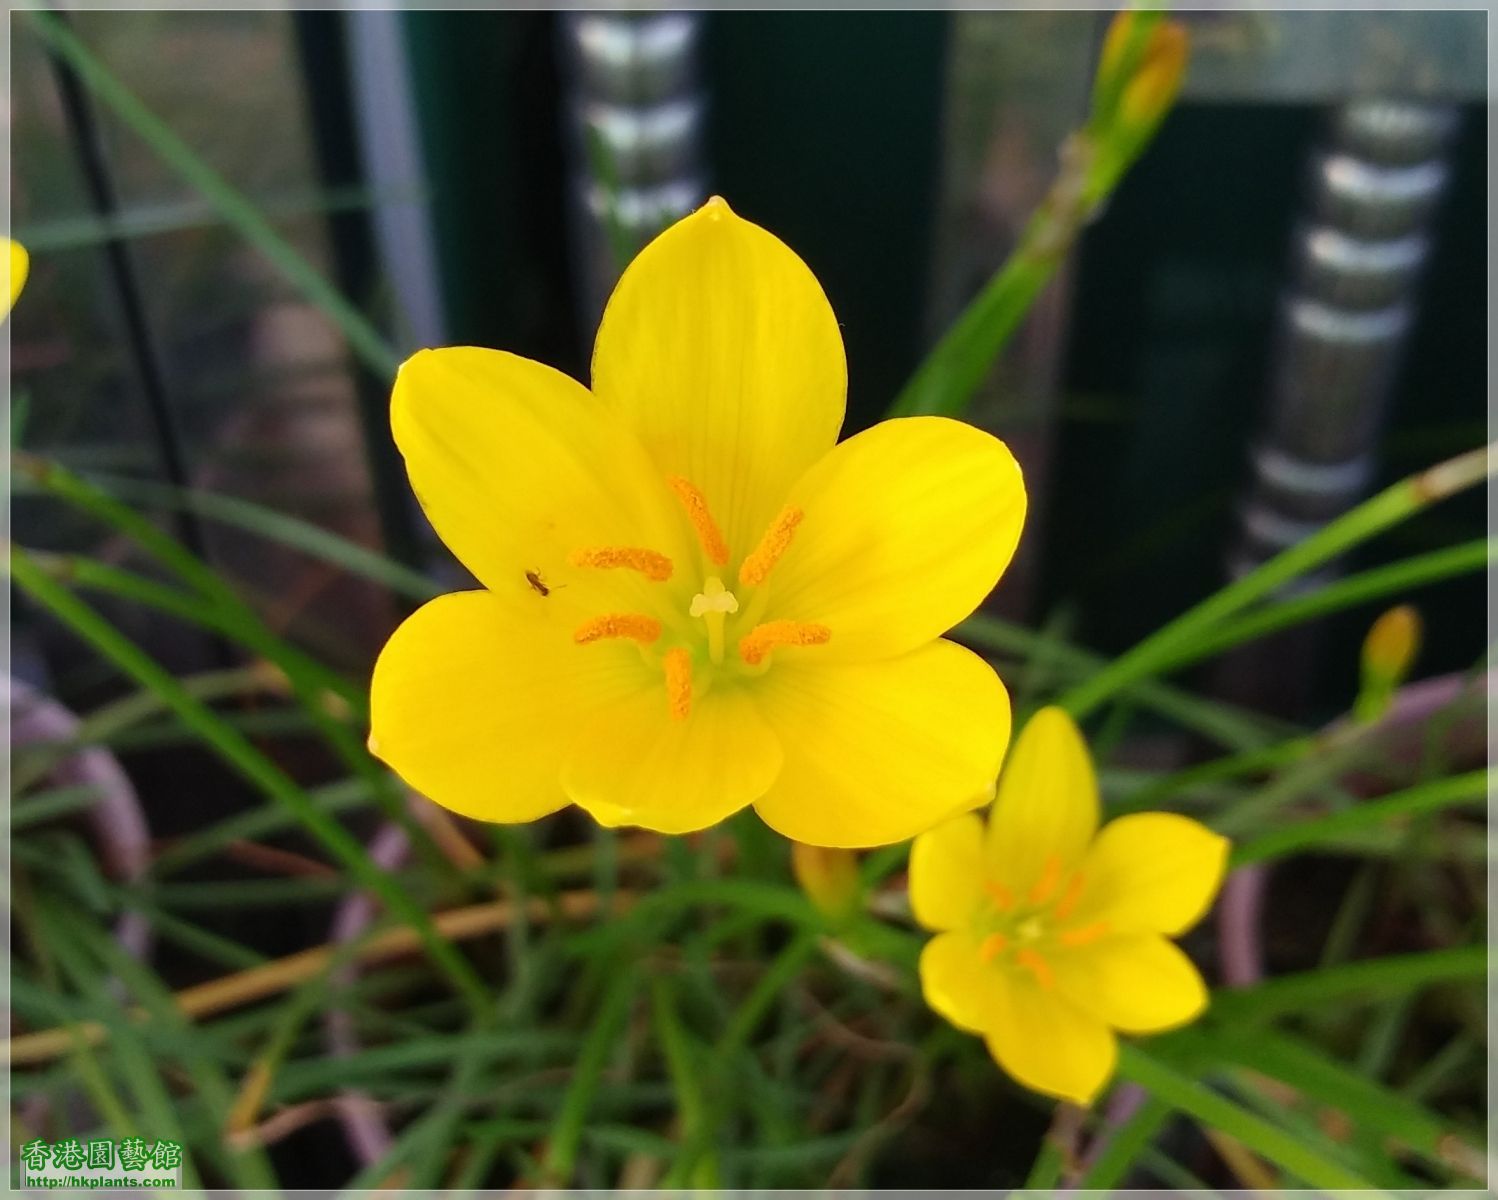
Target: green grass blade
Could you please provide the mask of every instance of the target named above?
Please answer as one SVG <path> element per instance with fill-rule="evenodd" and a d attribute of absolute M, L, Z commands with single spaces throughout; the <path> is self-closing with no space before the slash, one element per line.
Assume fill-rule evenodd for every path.
<path fill-rule="evenodd" d="M 312 523 L 238 497 L 121 476 L 103 476 L 90 471 L 89 477 L 114 495 L 134 502 L 175 508 L 231 526 L 294 549 L 379 584 L 408 599 L 423 601 L 434 597 L 441 590 L 430 578 L 388 557 Z"/>
<path fill-rule="evenodd" d="M 1377 1132 L 1424 1157 L 1429 1163 L 1470 1179 L 1479 1178 L 1483 1169 L 1483 1150 L 1476 1140 L 1419 1104 L 1382 1085 L 1362 1071 L 1353 1070 L 1327 1057 L 1321 1050 L 1297 1038 L 1266 1030 L 1240 1031 L 1215 1031 L 1205 1049 L 1215 1061 L 1234 1063 L 1285 1082 L 1309 1098 L 1344 1113 L 1359 1125 Z"/>
<path fill-rule="evenodd" d="M 1127 686 L 1171 668 L 1185 660 L 1192 648 L 1233 616 L 1297 578 L 1417 514 L 1437 502 L 1482 482 L 1498 465 L 1489 447 L 1483 447 L 1398 481 L 1181 614 L 1066 694 L 1060 703 L 1079 719 Z"/>
<path fill-rule="evenodd" d="M 61 19 L 44 9 L 27 13 L 30 24 L 56 55 L 70 66 L 91 94 L 133 131 L 172 169 L 204 198 L 225 221 L 258 249 L 304 297 L 328 317 L 343 333 L 356 355 L 376 374 L 393 379 L 400 359 L 369 319 L 321 275 L 267 220 L 256 205 L 207 164 L 109 70 Z"/>
<path fill-rule="evenodd" d="M 1189 647 L 1188 653 L 1169 667 L 1170 671 L 1213 656 L 1239 645 L 1315 619 L 1462 574 L 1484 570 L 1498 543 L 1480 538 L 1350 576 L 1301 596 L 1268 604 L 1229 623 Z"/>
<path fill-rule="evenodd" d="M 1274 830 L 1236 847 L 1231 858 L 1234 867 L 1264 861 L 1324 845 L 1328 840 L 1372 826 L 1421 814 L 1437 812 L 1455 805 L 1485 799 L 1490 785 L 1490 774 L 1486 771 L 1475 771 L 1466 774 L 1430 781 L 1375 800 L 1365 801 L 1350 809 Z"/>
<path fill-rule="evenodd" d="M 34 600 L 142 686 L 153 689 L 189 728 L 198 733 L 227 763 L 268 796 L 285 807 L 363 885 L 380 897 L 389 911 L 414 927 L 433 959 L 476 1012 L 486 1009 L 488 991 L 465 959 L 434 929 L 429 916 L 372 861 L 361 844 L 322 810 L 296 784 L 233 728 L 220 721 L 213 711 L 186 691 L 170 673 L 37 567 L 23 551 L 13 547 L 10 562 L 12 579 Z"/>
<path fill-rule="evenodd" d="M 632 965 L 621 965 L 608 986 L 577 1060 L 573 1075 L 552 1127 L 541 1166 L 544 1183 L 553 1186 L 569 1186 L 590 1110 L 608 1057 L 617 1049 L 619 1036 L 627 1020 L 640 984 L 639 972 Z"/>
<path fill-rule="evenodd" d="M 1323 1157 L 1292 1134 L 1225 1097 L 1200 1082 L 1174 1069 L 1133 1043 L 1120 1045 L 1119 1076 L 1140 1085 L 1159 1099 L 1206 1126 L 1220 1130 L 1313 1187 L 1376 1191 L 1372 1183 L 1338 1162 Z"/>
<path fill-rule="evenodd" d="M 1212 1004 L 1214 1019 L 1260 1023 L 1278 1015 L 1334 1004 L 1362 1003 L 1399 995 L 1437 984 L 1481 981 L 1487 974 L 1487 947 L 1474 945 L 1345 963 L 1278 978 L 1241 989 L 1220 989 L 1214 993 Z"/>

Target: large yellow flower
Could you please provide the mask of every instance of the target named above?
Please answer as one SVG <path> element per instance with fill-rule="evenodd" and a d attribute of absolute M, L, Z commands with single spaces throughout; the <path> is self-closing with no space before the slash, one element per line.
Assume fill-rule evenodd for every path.
<path fill-rule="evenodd" d="M 1126 814 L 1098 831 L 1099 799 L 1092 763 L 1076 725 L 1063 710 L 1047 707 L 1026 724 L 1005 767 L 986 829 L 974 813 L 960 816 L 916 838 L 910 864 L 910 896 L 915 917 L 938 935 L 924 947 L 919 966 L 924 995 L 933 1009 L 960 1028 L 984 1036 L 994 1059 L 1014 1078 L 1035 1091 L 1085 1104 L 1094 1098 L 1113 1073 L 1116 1056 L 1114 1031 L 1153 1033 L 1188 1023 L 1204 1009 L 1208 994 L 1194 965 L 1168 940 L 1200 920 L 1220 886 L 1229 847 L 1227 840 L 1187 817 L 1164 813 Z"/>
<path fill-rule="evenodd" d="M 453 811 L 488 821 L 530 821 L 574 801 L 605 825 L 634 824 L 673 834 L 708 827 L 752 802 L 769 825 L 803 843 L 854 848 L 902 840 L 988 798 L 1009 737 L 1008 694 L 985 661 L 938 636 L 977 607 L 1014 553 L 1026 504 L 1019 469 L 1003 443 L 967 424 L 935 417 L 888 421 L 834 446 L 844 413 L 846 366 L 838 325 L 816 278 L 786 245 L 715 199 L 662 234 L 627 268 L 605 312 L 594 349 L 592 392 L 553 369 L 507 353 L 466 347 L 419 352 L 401 368 L 391 418 L 416 493 L 438 533 L 484 587 L 432 600 L 394 632 L 373 672 L 371 748 L 417 789 Z"/>

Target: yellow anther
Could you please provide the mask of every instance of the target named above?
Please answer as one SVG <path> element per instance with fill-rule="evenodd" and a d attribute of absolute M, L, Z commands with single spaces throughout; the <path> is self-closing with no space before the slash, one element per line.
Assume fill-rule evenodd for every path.
<path fill-rule="evenodd" d="M 1010 889 L 997 882 L 991 881 L 984 881 L 983 888 L 999 910 L 1008 910 L 1014 904 L 1014 896 Z"/>
<path fill-rule="evenodd" d="M 1059 936 L 1060 943 L 1069 947 L 1074 947 L 1086 945 L 1105 937 L 1110 931 L 1109 925 L 1102 920 L 1088 925 L 1073 929 L 1064 931 Z"/>
<path fill-rule="evenodd" d="M 779 647 L 823 645 L 831 639 L 831 630 L 825 625 L 787 620 L 775 620 L 761 624 L 739 640 L 739 656 L 748 665 L 759 665 L 772 650 Z"/>
<path fill-rule="evenodd" d="M 573 566 L 606 569 L 625 568 L 637 571 L 653 581 L 660 582 L 670 579 L 673 571 L 673 564 L 668 556 L 649 549 L 634 547 L 601 547 L 574 551 L 568 558 Z"/>
<path fill-rule="evenodd" d="M 749 586 L 756 586 L 764 582 L 789 545 L 796 529 L 804 517 L 804 512 L 798 508 L 787 505 L 778 515 L 767 530 L 756 549 L 744 560 L 739 570 L 739 583 Z"/>
<path fill-rule="evenodd" d="M 1053 985 L 1054 977 L 1050 966 L 1035 950 L 1028 948 L 1023 948 L 1016 952 L 1015 961 L 1033 974 L 1038 984 L 1043 988 L 1049 988 Z"/>
<path fill-rule="evenodd" d="M 1054 911 L 1054 915 L 1057 920 L 1065 920 L 1075 909 L 1081 897 L 1085 882 L 1083 875 L 1079 872 L 1074 872 L 1068 881 L 1066 888 Z"/>
<path fill-rule="evenodd" d="M 662 629 L 661 622 L 655 618 L 640 614 L 623 613 L 619 614 L 607 614 L 588 620 L 574 631 L 574 641 L 580 645 L 603 639 L 627 638 L 647 645 L 659 639 Z"/>
<path fill-rule="evenodd" d="M 1037 880 L 1030 891 L 1028 899 L 1031 904 L 1043 904 L 1053 895 L 1060 882 L 1062 867 L 1058 856 L 1050 855 L 1044 865 L 1041 876 Z"/>
<path fill-rule="evenodd" d="M 1009 943 L 1007 938 L 1001 933 L 993 933 L 984 938 L 979 948 L 979 955 L 986 962 L 991 961 L 1006 950 Z"/>
<path fill-rule="evenodd" d="M 692 669 L 690 655 L 686 649 L 678 646 L 668 650 L 663 659 L 669 716 L 676 720 L 685 720 L 690 714 L 692 699 Z"/>
<path fill-rule="evenodd" d="M 667 482 L 680 501 L 709 560 L 720 567 L 728 562 L 729 552 L 727 544 L 719 527 L 712 516 L 703 493 L 687 479 L 679 476 L 669 476 Z"/>

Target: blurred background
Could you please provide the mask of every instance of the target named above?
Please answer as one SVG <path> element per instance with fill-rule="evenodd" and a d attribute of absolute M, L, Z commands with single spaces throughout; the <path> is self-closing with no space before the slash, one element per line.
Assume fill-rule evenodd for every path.
<path fill-rule="evenodd" d="M 705 14 L 269 12 L 77 13 L 75 31 L 107 68 L 367 313 L 399 351 L 462 342 L 510 349 L 585 376 L 594 323 L 621 256 L 713 191 L 785 239 L 813 266 L 843 323 L 850 365 L 849 432 L 878 418 L 933 340 L 1001 261 L 1054 174 L 1058 144 L 1081 121 L 1106 13 Z M 1035 498 L 1022 561 L 994 600 L 1000 611 L 1035 623 L 1062 622 L 1070 636 L 1103 652 L 1120 650 L 1249 564 L 1389 479 L 1481 441 L 1485 424 L 1485 26 L 1481 13 L 1188 13 L 1194 57 L 1181 103 L 996 369 L 973 418 L 1014 442 Z M 335 325 L 21 23 L 13 42 L 13 229 L 35 256 L 34 279 L 11 328 L 20 443 L 101 473 L 243 497 L 314 521 L 423 567 L 442 553 L 423 528 L 386 430 L 387 380 L 351 353 Z M 176 527 L 304 641 L 344 664 L 366 663 L 394 620 L 388 596 L 192 513 L 176 512 Z M 1278 705 L 1340 704 L 1363 623 L 1319 630 L 1317 652 L 1275 664 L 1271 695 Z M 1483 627 L 1481 579 L 1444 586 L 1424 666 L 1450 670 Z M 71 651 L 25 623 L 16 653 L 74 699 L 93 682 Z M 1374 551 L 1394 557 L 1483 525 L 1476 495 Z M 181 668 L 211 663 L 215 650 L 171 629 L 156 647 Z M 79 548 L 20 500 L 13 519 L 30 544 Z"/>
<path fill-rule="evenodd" d="M 311 522 L 452 584 L 462 576 L 421 520 L 387 430 L 388 375 L 394 361 L 420 346 L 466 343 L 509 349 L 585 377 L 594 326 L 620 261 L 713 192 L 790 243 L 821 280 L 845 329 L 851 432 L 878 419 L 936 338 L 1001 263 L 1055 175 L 1059 144 L 1083 119 L 1107 13 L 833 13 L 87 12 L 66 16 L 75 37 L 149 112 L 114 105 L 17 15 L 11 35 L 12 234 L 32 251 L 32 280 L 10 323 L 14 443 L 85 472 L 180 535 L 255 605 L 269 626 L 359 680 L 410 601 L 272 537 L 236 498 Z M 1486 14 L 1433 12 L 1184 13 L 1194 50 L 1182 100 L 1018 333 L 970 416 L 1009 440 L 1027 471 L 1033 510 L 1019 561 L 990 604 L 994 612 L 1112 654 L 1397 477 L 1486 440 Z M 1228 657 L 1193 682 L 1213 696 L 1309 725 L 1343 711 L 1356 687 L 1358 645 L 1377 609 L 1365 606 Z M 142 736 L 119 747 L 159 842 L 255 802 L 207 753 L 182 739 Z M 120 694 L 120 679 L 71 636 L 13 596 L 13 674 L 79 712 Z M 1413 593 L 1428 622 L 1420 674 L 1466 670 L 1485 638 L 1484 578 L 1470 574 Z M 108 618 L 177 673 L 215 671 L 243 661 L 227 643 L 141 606 L 101 599 Z M 129 552 L 65 506 L 18 494 L 12 535 L 27 546 L 119 561 Z M 1484 502 L 1474 492 L 1406 525 L 1341 567 L 1370 566 L 1484 535 Z M 300 276 L 245 239 L 244 199 L 397 350 L 393 361 Z M 337 775 L 324 747 L 279 713 L 241 719 L 305 780 Z M 264 953 L 289 952 L 326 927 L 326 907 L 255 931 Z M 233 188 L 207 192 L 184 174 L 173 136 Z M 1153 744 L 1147 718 L 1135 730 L 1142 758 L 1183 755 L 1179 734 Z"/>

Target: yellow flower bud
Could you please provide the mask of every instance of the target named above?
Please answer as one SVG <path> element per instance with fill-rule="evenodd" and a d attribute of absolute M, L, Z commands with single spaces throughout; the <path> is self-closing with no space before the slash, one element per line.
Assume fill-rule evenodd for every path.
<path fill-rule="evenodd" d="M 6 298 L 0 312 L 0 321 L 9 314 L 25 283 L 29 269 L 29 254 L 20 244 L 9 238 L 5 238 L 8 254 L 8 274 Z"/>
<path fill-rule="evenodd" d="M 856 855 L 850 850 L 818 847 L 792 841 L 792 867 L 796 880 L 816 908 L 834 923 L 843 922 L 856 911 L 860 896 L 860 885 Z"/>
<path fill-rule="evenodd" d="M 1158 14 L 1131 10 L 1117 13 L 1105 38 L 1096 78 L 1093 121 L 1097 132 L 1109 131 L 1136 147 L 1151 133 L 1170 106 L 1180 88 L 1188 58 L 1189 40 L 1185 27 L 1178 22 L 1161 20 Z"/>
<path fill-rule="evenodd" d="M 1414 606 L 1400 605 L 1383 613 L 1372 625 L 1363 643 L 1361 665 L 1361 686 L 1354 713 L 1361 722 L 1377 719 L 1387 709 L 1394 691 L 1407 677 L 1419 651 L 1423 624 Z"/>
<path fill-rule="evenodd" d="M 1129 125 L 1144 129 L 1152 129 L 1174 101 L 1183 80 L 1189 49 L 1189 40 L 1185 27 L 1177 22 L 1160 23 L 1152 32 L 1140 65 L 1124 88 L 1119 109 L 1120 119 Z"/>

